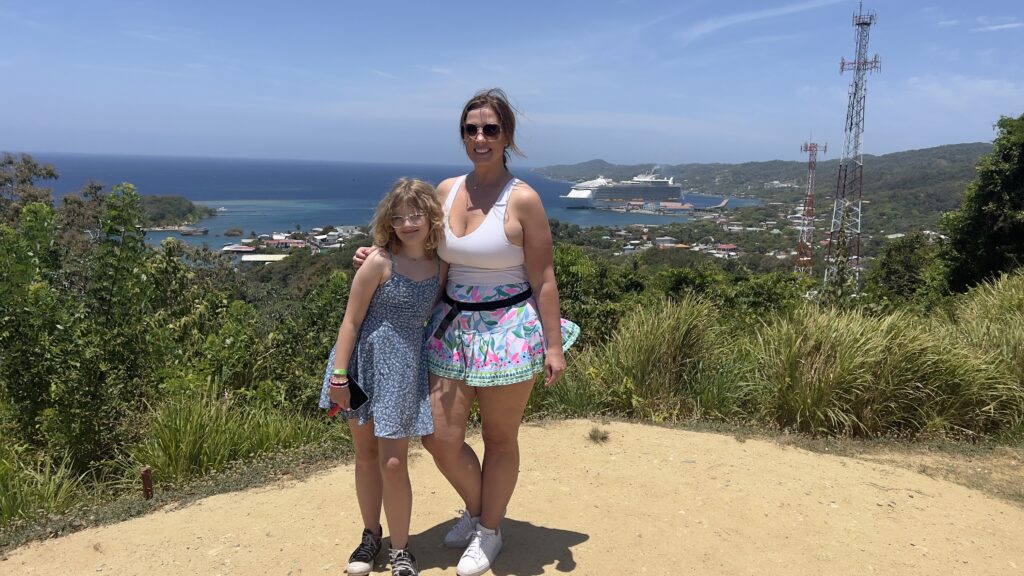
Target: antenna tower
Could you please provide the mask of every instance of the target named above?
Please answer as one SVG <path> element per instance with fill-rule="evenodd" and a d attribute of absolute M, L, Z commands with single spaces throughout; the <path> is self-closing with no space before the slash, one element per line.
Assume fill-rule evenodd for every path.
<path fill-rule="evenodd" d="M 851 70 L 855 73 L 850 85 L 843 151 L 839 166 L 832 222 L 829 235 L 829 247 L 823 286 L 828 289 L 830 283 L 835 283 L 836 294 L 844 294 L 847 284 L 852 283 L 854 293 L 859 289 L 859 278 L 861 247 L 861 226 L 863 177 L 863 158 L 861 150 L 866 94 L 866 72 L 880 69 L 880 61 L 876 54 L 872 60 L 866 59 L 870 28 L 876 21 L 875 12 L 864 13 L 862 2 L 857 13 L 853 17 L 853 24 L 856 29 L 856 59 L 852 61 L 841 60 L 840 73 Z"/>
<path fill-rule="evenodd" d="M 801 145 L 801 152 L 808 152 L 808 164 L 807 187 L 799 226 L 800 234 L 797 246 L 797 255 L 795 267 L 795 271 L 809 275 L 813 274 L 813 234 L 815 175 L 819 144 L 812 142 Z M 822 153 L 827 153 L 827 143 L 820 148 Z"/>

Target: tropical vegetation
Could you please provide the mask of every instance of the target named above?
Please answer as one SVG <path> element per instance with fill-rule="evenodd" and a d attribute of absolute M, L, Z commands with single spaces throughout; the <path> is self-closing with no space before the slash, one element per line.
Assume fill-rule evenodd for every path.
<path fill-rule="evenodd" d="M 92 184 L 55 207 L 41 185 L 57 171 L 26 156 L 5 155 L 0 168 L 0 487 L 0 532 L 65 513 L 79 503 L 137 491 L 139 468 L 150 467 L 159 491 L 276 453 L 314 445 L 344 455 L 349 441 L 315 406 L 322 372 L 348 293 L 348 262 L 354 246 L 322 256 L 299 251 L 282 263 L 250 270 L 236 268 L 228 258 L 169 239 L 157 247 L 146 246 L 144 197 L 128 183 L 106 191 Z M 1000 121 L 1000 135 L 958 210 L 943 219 L 949 241 L 912 234 L 887 245 L 866 275 L 865 289 L 854 298 L 827 303 L 811 298 L 820 280 L 781 269 L 759 273 L 740 260 L 716 260 L 687 252 L 653 249 L 636 255 L 613 256 L 602 237 L 555 222 L 555 263 L 565 315 L 581 324 L 584 336 L 570 355 L 571 368 L 558 386 L 536 389 L 528 407 L 529 417 L 612 416 L 670 422 L 701 420 L 762 427 L 815 436 L 945 438 L 1024 446 L 1024 254 L 1020 242 L 1024 142 L 1019 138 L 1024 117 Z"/>

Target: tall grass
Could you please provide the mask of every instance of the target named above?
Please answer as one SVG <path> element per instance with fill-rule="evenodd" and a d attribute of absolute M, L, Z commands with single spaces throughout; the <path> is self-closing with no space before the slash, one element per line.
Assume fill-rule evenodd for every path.
<path fill-rule="evenodd" d="M 971 290 L 955 309 L 953 322 L 949 325 L 951 336 L 974 351 L 994 354 L 998 363 L 1011 373 L 1016 380 L 1018 386 L 1024 389 L 1024 271 L 1011 275 L 1006 275 L 994 282 L 980 285 Z"/>
<path fill-rule="evenodd" d="M 989 355 L 953 343 L 943 333 L 907 314 L 899 313 L 875 319 L 855 312 L 824 310 L 807 305 L 789 315 L 766 322 L 753 339 L 754 377 L 762 418 L 779 426 L 813 434 L 837 434 L 872 437 L 882 435 L 914 435 L 925 432 L 968 434 L 973 435 L 994 433 L 1021 416 L 1024 405 L 1024 394 Z"/>
<path fill-rule="evenodd" d="M 584 351 L 576 358 L 565 379 L 565 392 L 553 392 L 578 403 L 573 411 L 599 411 L 621 416 L 663 421 L 702 416 L 729 416 L 735 414 L 745 394 L 744 385 L 738 384 L 726 359 L 730 345 L 723 330 L 716 309 L 709 303 L 694 296 L 675 302 L 659 300 L 641 305 L 624 316 L 613 336 L 607 341 Z"/>
<path fill-rule="evenodd" d="M 78 500 L 84 491 L 81 477 L 74 474 L 68 457 L 55 458 L 35 456 L 24 446 L 16 445 L 4 438 L 0 450 L 0 528 L 14 520 L 33 518 L 44 514 L 65 511 Z"/>
<path fill-rule="evenodd" d="M 569 371 L 555 386 L 544 387 L 542 377 L 538 379 L 526 411 L 526 418 L 582 418 L 601 415 L 608 412 L 609 390 L 593 384 L 593 375 L 580 374 L 576 367 L 581 360 L 579 353 L 571 353 L 568 359 Z M 583 357 L 587 357 L 587 352 L 583 352 Z"/>
<path fill-rule="evenodd" d="M 270 408 L 233 406 L 229 401 L 199 395 L 166 401 L 154 411 L 141 442 L 129 448 L 128 453 L 133 466 L 147 465 L 152 468 L 155 481 L 180 481 L 222 468 L 230 462 L 255 456 L 266 452 L 295 447 L 321 436 L 325 425 L 321 420 L 286 413 Z"/>

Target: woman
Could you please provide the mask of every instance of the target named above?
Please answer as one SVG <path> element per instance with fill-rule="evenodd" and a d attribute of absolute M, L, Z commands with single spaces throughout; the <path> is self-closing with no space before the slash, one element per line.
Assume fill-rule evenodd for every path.
<path fill-rule="evenodd" d="M 422 440 L 436 464 L 466 504 L 461 517 L 443 540 L 448 547 L 466 547 L 456 569 L 459 576 L 477 576 L 489 570 L 502 546 L 500 526 L 518 479 L 519 459 L 518 432 L 536 374 L 544 372 L 546 386 L 554 385 L 566 369 L 564 352 L 578 337 L 579 327 L 560 318 L 558 293 L 553 266 L 553 249 L 549 225 L 540 197 L 532 187 L 512 176 L 507 167 L 510 152 L 522 155 L 515 143 L 515 112 L 500 88 L 478 92 L 463 108 L 458 128 L 464 149 L 474 168 L 469 174 L 445 180 L 436 188 L 444 210 L 445 237 L 437 252 L 450 266 L 446 290 L 428 325 L 426 348 L 430 378 L 430 396 L 435 432 Z M 479 403 L 484 449 L 483 462 L 465 441 L 468 418 L 474 402 Z"/>

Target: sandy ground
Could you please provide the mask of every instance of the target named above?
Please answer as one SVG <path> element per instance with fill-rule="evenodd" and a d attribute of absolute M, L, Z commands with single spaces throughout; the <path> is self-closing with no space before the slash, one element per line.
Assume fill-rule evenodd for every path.
<path fill-rule="evenodd" d="M 572 573 L 584 575 L 639 574 L 763 575 L 858 574 L 908 575 L 965 574 L 1021 574 L 1024 569 L 1024 509 L 953 483 L 940 481 L 894 466 L 819 454 L 762 441 L 623 423 L 599 424 L 610 433 L 607 443 L 594 443 L 587 437 L 595 421 L 567 421 L 524 426 L 521 436 L 523 458 L 519 485 L 503 527 L 506 545 L 492 572 L 497 576 Z M 133 574 L 156 575 L 203 574 L 340 574 L 361 529 L 353 498 L 353 467 L 343 465 L 301 481 L 286 481 L 267 487 L 211 497 L 187 506 L 22 547 L 0 563 L 0 574 Z M 460 504 L 423 449 L 416 448 L 411 460 L 415 499 L 411 543 L 424 575 L 453 574 L 460 553 L 439 546 Z"/>

